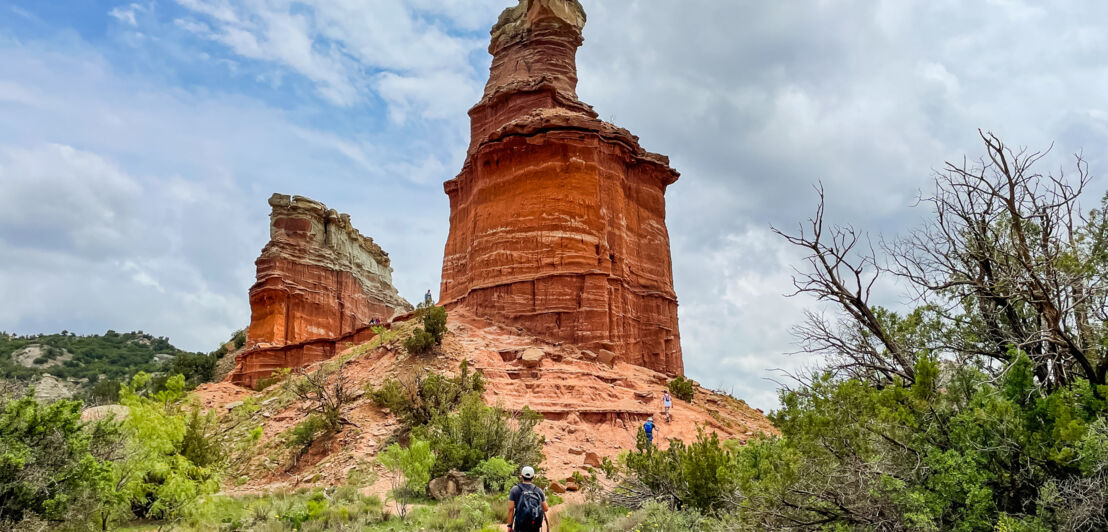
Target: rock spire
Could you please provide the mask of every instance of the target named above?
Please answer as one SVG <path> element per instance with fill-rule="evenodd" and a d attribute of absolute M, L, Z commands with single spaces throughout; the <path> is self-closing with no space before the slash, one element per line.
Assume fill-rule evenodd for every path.
<path fill-rule="evenodd" d="M 665 207 L 664 192 L 679 176 L 665 157 L 645 151 L 629 131 L 599 120 L 592 108 L 578 99 L 575 57 L 587 16 L 577 0 L 520 0 L 519 5 L 505 10 L 492 29 L 490 77 L 481 100 L 471 110 L 471 143 L 461 172 L 443 185 L 451 204 L 450 231 L 444 254 L 441 293 L 443 304 L 463 307 L 477 316 L 521 328 L 545 338 L 613 352 L 617 359 L 671 374 L 683 372 Z"/>

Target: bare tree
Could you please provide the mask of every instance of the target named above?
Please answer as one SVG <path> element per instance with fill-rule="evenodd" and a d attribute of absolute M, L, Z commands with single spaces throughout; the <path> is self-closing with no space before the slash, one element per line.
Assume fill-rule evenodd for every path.
<path fill-rule="evenodd" d="M 877 263 L 875 250 L 867 238 L 848 226 L 824 227 L 824 192 L 821 184 L 816 187 L 819 198 L 815 216 L 800 226 L 796 234 L 788 234 L 776 228 L 772 230 L 790 243 L 806 250 L 807 270 L 796 269 L 792 280 L 796 291 L 790 295 L 809 294 L 820 300 L 834 303 L 846 318 L 832 321 L 820 313 L 806 312 L 806 322 L 793 330 L 800 340 L 802 351 L 829 356 L 832 369 L 849 377 L 886 382 L 897 376 L 910 383 L 914 381 L 913 371 L 914 361 L 887 328 L 870 302 L 872 289 L 883 270 Z"/>
<path fill-rule="evenodd" d="M 1093 323 L 1104 321 L 1106 287 L 1104 271 L 1094 254 L 1102 253 L 1104 230 L 1083 217 L 1077 200 L 1089 181 L 1086 162 L 1076 155 L 1077 179 L 1041 174 L 1032 168 L 1048 153 L 1009 149 L 992 133 L 979 132 L 986 149 L 986 157 L 974 162 L 948 163 L 936 176 L 934 195 L 923 199 L 935 210 L 933 220 L 888 248 L 895 273 L 915 287 L 919 295 L 945 309 L 944 318 L 955 326 L 968 327 L 979 334 L 962 336 L 960 344 L 949 347 L 961 355 L 982 357 L 1002 363 L 1009 361 L 1015 348 L 1026 353 L 1036 364 L 1036 374 L 1041 384 L 1051 387 L 1071 382 L 1076 375 L 1103 385 L 1108 363 L 1100 352 L 1101 328 Z"/>

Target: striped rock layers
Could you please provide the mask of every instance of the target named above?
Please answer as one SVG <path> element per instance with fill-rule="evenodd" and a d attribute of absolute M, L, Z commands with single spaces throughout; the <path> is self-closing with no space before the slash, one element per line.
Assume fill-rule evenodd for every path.
<path fill-rule="evenodd" d="M 368 334 L 367 323 L 376 318 L 386 321 L 395 315 L 412 310 L 412 305 L 399 296 L 392 284 L 392 270 L 388 255 L 369 238 L 364 236 L 351 226 L 349 216 L 326 208 L 324 204 L 304 197 L 275 194 L 268 200 L 271 207 L 271 239 L 256 261 L 257 280 L 250 290 L 251 321 L 247 334 L 247 350 L 239 355 L 236 368 L 230 377 L 233 382 L 250 384 L 257 377 L 268 376 L 271 371 L 283 367 L 299 367 L 331 356 L 334 349 L 323 349 L 336 339 Z"/>
<path fill-rule="evenodd" d="M 522 328 L 538 336 L 614 352 L 619 360 L 672 374 L 683 372 L 665 207 L 664 192 L 680 175 L 668 165 L 668 158 L 645 151 L 629 131 L 599 120 L 592 108 L 577 99 L 575 54 L 582 41 L 585 13 L 576 0 L 521 0 L 518 6 L 505 10 L 492 30 L 490 77 L 481 101 L 471 109 L 471 143 L 461 173 L 444 184 L 451 203 L 450 230 L 444 257 L 441 296 L 447 306 L 462 306 L 480 317 Z"/>

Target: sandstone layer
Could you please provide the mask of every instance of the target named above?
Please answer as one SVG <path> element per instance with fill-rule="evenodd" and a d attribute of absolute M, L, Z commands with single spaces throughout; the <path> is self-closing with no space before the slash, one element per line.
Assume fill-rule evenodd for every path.
<path fill-rule="evenodd" d="M 281 367 L 297 367 L 329 357 L 334 353 L 334 341 L 372 336 L 368 324 L 375 319 L 386 322 L 396 315 L 412 310 L 412 305 L 399 296 L 392 284 L 392 269 L 388 255 L 370 239 L 352 227 L 349 216 L 327 208 L 324 204 L 304 197 L 275 194 L 268 200 L 271 207 L 271 239 L 256 262 L 257 280 L 250 290 L 251 322 L 248 329 L 246 350 L 237 357 L 237 365 L 231 376 L 233 382 L 247 385 Z"/>
<path fill-rule="evenodd" d="M 518 6 L 506 10 L 492 29 L 490 77 L 482 99 L 470 110 L 471 142 L 461 173 L 443 185 L 451 204 L 450 233 L 445 247 L 441 291 L 442 303 L 497 322 L 520 327 L 547 340 L 567 342 L 592 350 L 611 350 L 618 360 L 675 375 L 683 372 L 665 207 L 664 192 L 679 176 L 665 157 L 645 151 L 629 131 L 599 120 L 591 107 L 577 99 L 575 53 L 583 41 L 584 12 L 577 0 L 521 0 Z"/>

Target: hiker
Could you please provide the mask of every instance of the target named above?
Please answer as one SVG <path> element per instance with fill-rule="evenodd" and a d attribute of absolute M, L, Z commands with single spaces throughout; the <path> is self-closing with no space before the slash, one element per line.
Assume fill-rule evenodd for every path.
<path fill-rule="evenodd" d="M 667 423 L 671 422 L 671 417 L 670 413 L 672 405 L 672 399 L 667 389 L 663 394 L 662 399 L 663 401 L 664 411 Z"/>
<path fill-rule="evenodd" d="M 643 430 L 645 434 L 648 441 L 648 446 L 652 446 L 653 436 L 653 432 L 655 428 L 652 416 L 651 415 L 643 426 Z"/>
<path fill-rule="evenodd" d="M 426 306 L 432 306 L 433 304 L 433 298 L 431 290 L 430 289 L 426 292 L 424 302 Z"/>
<path fill-rule="evenodd" d="M 511 489 L 509 495 L 508 526 L 508 532 L 537 532 L 541 530 L 545 515 L 549 510 L 543 490 L 531 483 L 535 473 L 533 468 L 525 465 L 520 472 L 520 482 Z"/>

